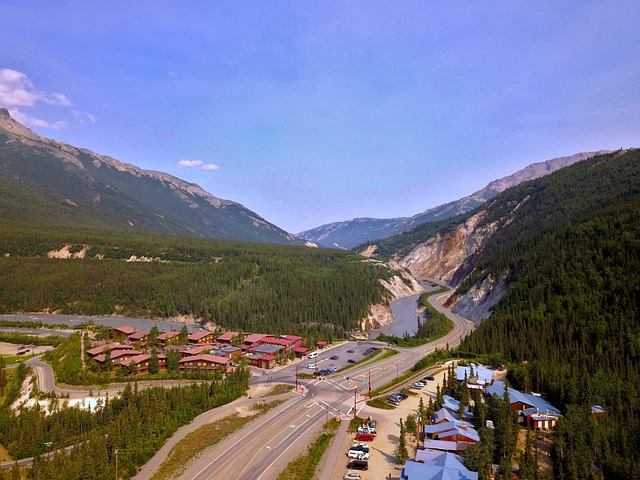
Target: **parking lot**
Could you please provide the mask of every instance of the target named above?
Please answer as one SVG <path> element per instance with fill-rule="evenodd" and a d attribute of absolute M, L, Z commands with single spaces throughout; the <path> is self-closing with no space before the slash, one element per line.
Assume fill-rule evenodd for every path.
<path fill-rule="evenodd" d="M 351 364 L 354 364 L 367 358 L 371 353 L 366 353 L 371 349 L 381 349 L 380 344 L 364 341 L 366 342 L 350 342 L 327 349 L 318 351 L 318 356 L 314 358 L 308 358 L 304 360 L 305 373 L 320 375 L 328 375 L 337 371 Z"/>

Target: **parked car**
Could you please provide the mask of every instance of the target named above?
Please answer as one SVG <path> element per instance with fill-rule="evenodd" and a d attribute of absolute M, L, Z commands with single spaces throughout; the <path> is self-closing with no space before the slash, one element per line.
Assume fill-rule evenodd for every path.
<path fill-rule="evenodd" d="M 399 399 L 404 400 L 408 398 L 408 395 L 402 392 L 398 392 L 398 394 L 397 395 L 401 398 Z"/>
<path fill-rule="evenodd" d="M 337 360 L 340 358 L 336 355 L 334 355 L 330 357 L 330 360 Z"/>
<path fill-rule="evenodd" d="M 416 389 L 421 390 L 423 387 L 424 389 L 424 384 L 420 383 L 416 383 L 411 386 L 412 389 Z"/>
<path fill-rule="evenodd" d="M 319 352 L 311 352 L 308 356 L 309 359 L 312 359 L 318 357 Z"/>
<path fill-rule="evenodd" d="M 435 380 L 434 376 L 430 375 L 431 376 L 426 376 L 425 379 L 429 381 L 433 381 Z"/>
<path fill-rule="evenodd" d="M 373 429 L 368 426 L 359 426 L 357 432 L 360 433 L 367 433 L 374 434 L 374 436 L 377 432 Z"/>
<path fill-rule="evenodd" d="M 306 368 L 309 369 L 314 369 L 316 368 L 316 364 L 314 363 L 310 363 L 306 365 Z"/>
<path fill-rule="evenodd" d="M 388 398 L 388 403 L 389 403 L 395 406 L 399 406 L 401 400 L 398 398 Z"/>
<path fill-rule="evenodd" d="M 374 439 L 375 438 L 373 434 L 369 433 L 359 433 L 355 435 L 355 440 L 360 441 L 373 441 Z"/>
<path fill-rule="evenodd" d="M 347 363 L 352 364 L 358 363 L 353 359 L 348 359 Z"/>
<path fill-rule="evenodd" d="M 370 456 L 368 452 L 365 452 L 357 450 L 350 450 L 346 453 L 349 458 L 361 460 L 368 460 Z"/>
<path fill-rule="evenodd" d="M 351 472 L 347 473 L 343 476 L 343 480 L 361 480 L 361 478 L 360 474 L 354 472 Z"/>
<path fill-rule="evenodd" d="M 368 461 L 362 460 L 353 460 L 347 464 L 347 468 L 351 469 L 364 470 L 368 470 Z"/>
<path fill-rule="evenodd" d="M 365 452 L 369 452 L 369 447 L 367 444 L 361 443 L 357 443 L 359 444 L 355 444 L 349 449 L 353 450 L 357 450 Z"/>
<path fill-rule="evenodd" d="M 355 350 L 351 349 L 349 351 L 348 349 L 346 353 L 355 353 Z"/>
<path fill-rule="evenodd" d="M 376 429 L 377 425 L 377 420 L 373 419 L 372 419 L 369 424 L 373 429 Z"/>

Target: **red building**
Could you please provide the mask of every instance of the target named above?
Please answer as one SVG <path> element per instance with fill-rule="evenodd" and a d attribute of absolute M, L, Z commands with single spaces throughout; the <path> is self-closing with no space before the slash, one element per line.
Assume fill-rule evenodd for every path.
<path fill-rule="evenodd" d="M 133 327 L 127 326 L 117 327 L 110 328 L 107 332 L 108 337 L 112 338 L 113 340 L 122 341 L 128 338 L 128 336 L 133 334 L 137 331 Z"/>
<path fill-rule="evenodd" d="M 239 332 L 227 332 L 217 337 L 217 341 L 224 344 L 240 343 L 240 336 Z"/>
<path fill-rule="evenodd" d="M 264 369 L 271 369 L 275 367 L 277 363 L 275 356 L 271 355 L 250 355 L 247 357 L 250 366 L 252 366 Z"/>
<path fill-rule="evenodd" d="M 198 355 L 184 358 L 179 361 L 179 367 L 181 371 L 191 371 L 195 370 L 210 371 L 214 371 L 219 370 L 225 373 L 228 371 L 231 366 L 231 359 L 208 354 Z"/>
<path fill-rule="evenodd" d="M 196 332 L 188 335 L 188 340 L 190 344 L 196 344 L 200 345 L 213 343 L 215 340 L 215 334 L 212 332 Z"/>

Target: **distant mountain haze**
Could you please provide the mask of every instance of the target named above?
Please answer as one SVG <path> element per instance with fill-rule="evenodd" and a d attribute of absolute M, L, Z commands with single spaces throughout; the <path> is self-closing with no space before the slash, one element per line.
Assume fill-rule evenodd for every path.
<path fill-rule="evenodd" d="M 557 158 L 529 165 L 513 174 L 491 182 L 484 188 L 466 197 L 427 210 L 411 217 L 403 217 L 387 219 L 367 218 L 357 218 L 352 220 L 327 224 L 295 234 L 297 237 L 311 241 L 323 246 L 349 249 L 367 242 L 390 237 L 408 230 L 415 226 L 448 218 L 471 211 L 505 190 L 526 181 L 535 179 L 593 156 L 611 152 L 606 150 L 596 152 L 579 153 L 571 156 Z"/>
<path fill-rule="evenodd" d="M 142 169 L 115 159 L 40 136 L 13 119 L 7 109 L 0 109 L 0 216 L 5 219 L 80 226 L 88 226 L 242 241 L 292 244 L 305 243 L 236 202 L 215 197 L 196 184 L 188 182 L 166 173 Z"/>

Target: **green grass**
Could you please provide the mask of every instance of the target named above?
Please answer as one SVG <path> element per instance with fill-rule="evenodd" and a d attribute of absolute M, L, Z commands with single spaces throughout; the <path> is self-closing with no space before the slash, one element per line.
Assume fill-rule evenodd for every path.
<path fill-rule="evenodd" d="M 166 458 L 149 480 L 166 480 L 180 475 L 185 469 L 189 461 L 206 449 L 217 444 L 229 435 L 235 432 L 254 419 L 281 404 L 282 400 L 254 405 L 252 415 L 241 417 L 236 413 L 219 421 L 205 425 L 190 433 L 173 447 Z"/>
<path fill-rule="evenodd" d="M 372 399 L 366 402 L 368 406 L 370 406 L 376 408 L 388 410 L 391 410 L 395 409 L 395 406 L 389 403 L 385 398 L 380 397 Z"/>

